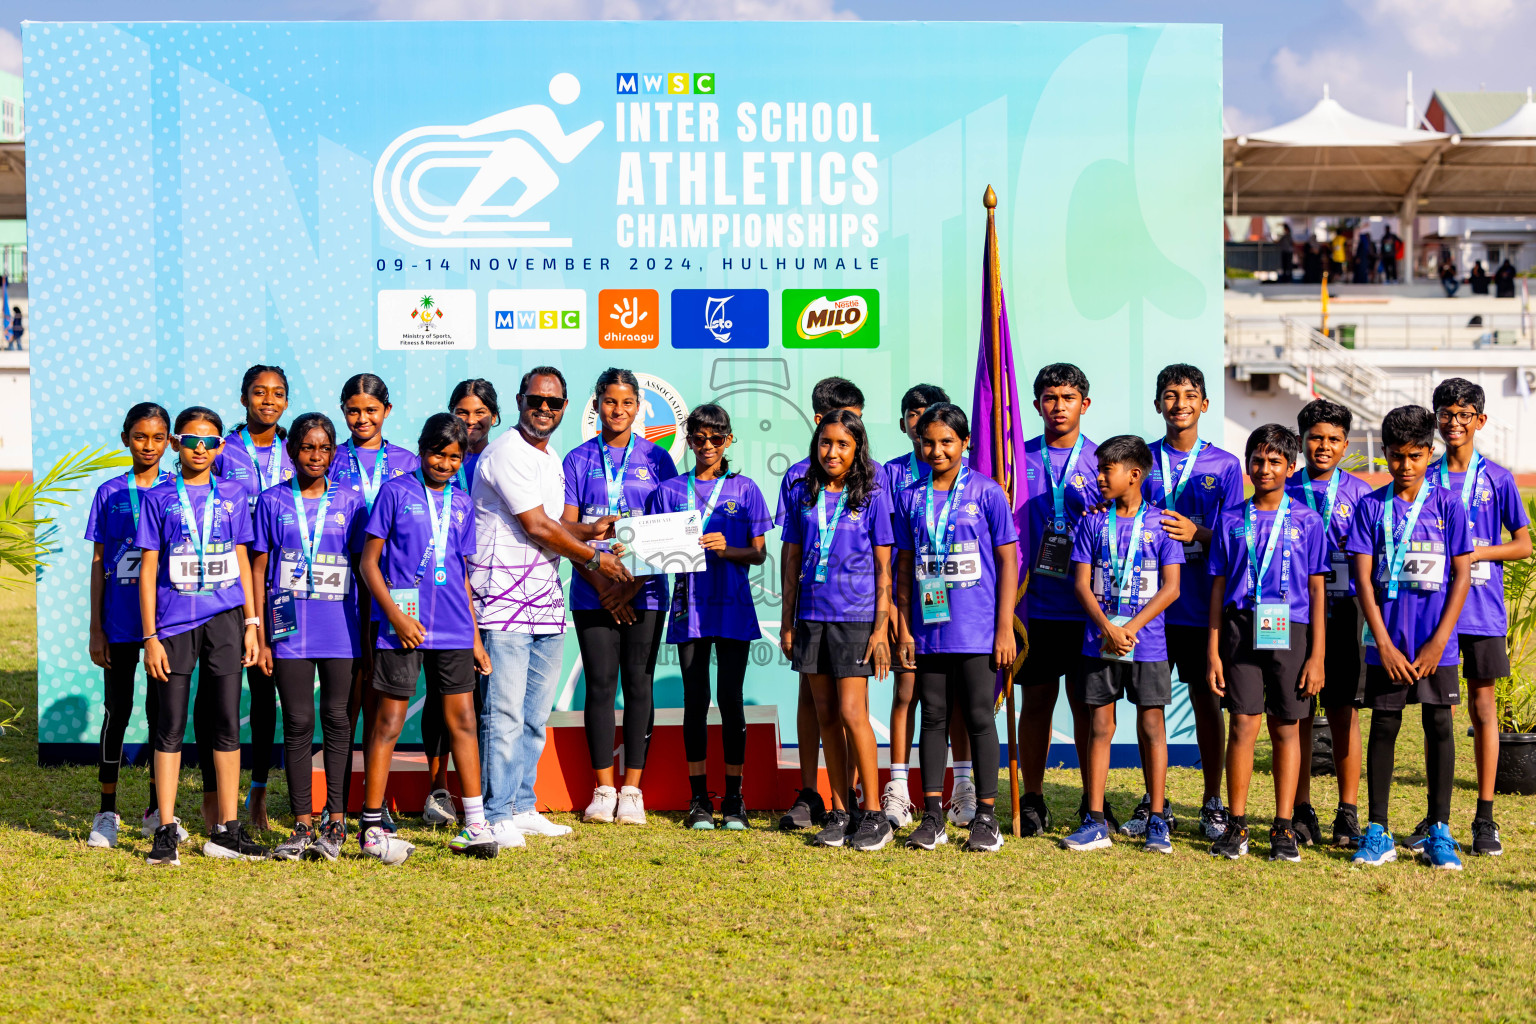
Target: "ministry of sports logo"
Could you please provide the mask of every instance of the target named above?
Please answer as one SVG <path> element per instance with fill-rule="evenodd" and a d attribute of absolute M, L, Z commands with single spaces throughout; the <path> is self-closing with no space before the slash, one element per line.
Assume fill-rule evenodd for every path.
<path fill-rule="evenodd" d="M 525 104 L 465 125 L 437 125 L 420 127 L 401 134 L 386 147 L 375 168 L 373 186 L 375 205 L 383 222 L 400 238 L 419 246 L 461 248 L 536 246 L 547 248 L 569 248 L 573 239 L 552 234 L 550 222 L 520 219 L 559 188 L 560 176 L 535 142 L 559 164 L 571 163 L 605 127 L 599 119 L 567 134 L 553 108 L 543 104 Z M 566 107 L 576 101 L 582 88 L 576 76 L 564 71 L 550 78 L 548 94 L 555 103 Z M 461 180 L 466 167 L 474 172 L 465 185 Z"/>
<path fill-rule="evenodd" d="M 667 451 L 676 465 L 681 466 L 687 448 L 677 439 L 690 411 L 677 389 L 663 379 L 647 373 L 635 373 L 640 387 L 640 409 L 633 426 L 640 435 Z M 582 421 L 582 440 L 593 438 L 598 432 L 598 416 L 590 400 L 586 405 Z"/>

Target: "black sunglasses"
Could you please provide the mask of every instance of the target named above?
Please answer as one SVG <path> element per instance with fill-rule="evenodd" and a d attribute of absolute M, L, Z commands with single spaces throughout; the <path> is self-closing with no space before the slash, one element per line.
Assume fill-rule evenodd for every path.
<path fill-rule="evenodd" d="M 527 408 L 531 410 L 545 407 L 551 411 L 560 411 L 566 407 L 568 399 L 561 397 L 523 394 L 519 396 Z"/>

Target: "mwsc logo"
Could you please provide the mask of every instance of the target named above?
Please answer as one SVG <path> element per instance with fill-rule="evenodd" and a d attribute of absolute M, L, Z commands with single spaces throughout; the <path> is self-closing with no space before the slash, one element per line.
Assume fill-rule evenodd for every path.
<path fill-rule="evenodd" d="M 655 94 L 684 95 L 692 94 L 711 95 L 715 93 L 715 73 L 655 73 L 621 72 L 616 74 L 616 92 L 620 95 Z"/>

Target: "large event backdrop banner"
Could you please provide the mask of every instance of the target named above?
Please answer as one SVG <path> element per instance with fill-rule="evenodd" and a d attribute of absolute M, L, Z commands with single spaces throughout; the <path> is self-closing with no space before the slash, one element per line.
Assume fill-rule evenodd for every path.
<path fill-rule="evenodd" d="M 1194 361 L 1213 383 L 1208 435 L 1221 424 L 1220 33 L 1218 26 L 988 23 L 480 23 L 28 24 L 24 28 L 35 470 L 80 447 L 115 443 L 130 403 L 205 404 L 237 422 L 239 379 L 250 363 L 281 364 L 291 380 L 290 411 L 338 412 L 338 388 L 351 373 L 371 370 L 388 381 L 395 406 L 385 434 L 406 447 L 460 379 L 486 376 L 499 387 L 508 430 L 520 374 L 541 362 L 561 366 L 577 400 L 552 443 L 566 452 L 594 432 L 586 396 L 602 368 L 631 367 L 644 382 L 644 433 L 687 467 L 680 425 L 691 407 L 717 401 L 730 411 L 737 440 L 730 457 L 772 500 L 784 471 L 807 451 L 813 382 L 840 373 L 863 387 L 874 454 L 883 461 L 906 451 L 897 404 L 908 385 L 933 381 L 969 403 L 978 349 L 986 185 L 996 188 L 1003 279 L 1021 384 L 1047 361 L 1073 360 L 1092 378 L 1089 436 L 1161 432 L 1152 401 L 1154 373 L 1168 361 Z M 94 759 L 102 681 L 87 655 L 89 545 L 82 541 L 90 488 L 61 513 L 57 545 L 37 592 L 41 758 Z M 797 679 L 777 650 L 777 554 L 756 575 L 764 637 L 754 647 L 747 700 L 775 705 L 791 742 Z M 664 648 L 656 677 L 657 706 L 682 705 L 674 648 Z M 581 708 L 584 691 L 572 638 L 555 707 Z M 1192 758 L 1192 726 L 1182 689 L 1170 723 L 1176 761 Z M 882 744 L 891 683 L 872 686 L 871 709 Z M 127 739 L 144 741 L 142 717 Z"/>

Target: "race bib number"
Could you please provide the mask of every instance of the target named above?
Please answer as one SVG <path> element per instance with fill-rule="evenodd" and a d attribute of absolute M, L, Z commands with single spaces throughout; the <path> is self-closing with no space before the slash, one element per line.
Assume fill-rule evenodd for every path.
<path fill-rule="evenodd" d="M 179 592 L 218 591 L 239 583 L 239 569 L 234 544 L 229 542 L 210 544 L 205 549 L 204 557 L 200 561 L 190 542 L 184 542 L 175 546 L 166 558 L 168 575 L 172 587 Z"/>
<path fill-rule="evenodd" d="M 1196 540 L 1182 545 L 1184 555 L 1186 562 L 1198 561 L 1204 558 L 1204 549 L 1202 544 Z M 1194 515 L 1187 517 L 1198 526 L 1203 525 L 1203 515 Z"/>
<path fill-rule="evenodd" d="M 947 558 L 941 567 L 937 559 L 930 555 L 925 545 L 914 562 L 915 578 L 920 582 L 942 576 L 946 585 L 965 587 L 981 581 L 981 555 L 978 549 L 978 541 L 957 541 L 949 552 Z"/>
<path fill-rule="evenodd" d="M 137 585 L 140 575 L 140 568 L 142 560 L 142 550 L 134 547 L 128 547 L 120 556 L 114 565 L 113 574 L 117 582 L 122 585 Z"/>
<path fill-rule="evenodd" d="M 1329 555 L 1329 569 L 1325 576 L 1325 591 L 1328 596 L 1343 596 L 1349 594 L 1349 557 L 1344 551 L 1331 551 Z"/>
<path fill-rule="evenodd" d="M 306 583 L 306 563 L 298 550 L 284 549 L 281 553 L 278 578 L 279 586 L 286 591 L 291 591 L 297 600 L 341 601 L 351 593 L 351 569 L 346 556 L 321 553 L 316 555 L 315 564 L 307 566 L 308 581 Z"/>
<path fill-rule="evenodd" d="M 1139 603 L 1144 604 L 1159 588 L 1158 568 L 1143 567 L 1139 577 L 1130 581 L 1133 587 L 1138 587 L 1137 594 Z M 1100 565 L 1095 565 L 1092 586 L 1094 594 L 1102 597 L 1105 568 Z M 1129 597 L 1129 594 L 1123 594 L 1119 578 L 1114 578 L 1112 596 L 1117 601 Z"/>
<path fill-rule="evenodd" d="M 1442 590 L 1446 582 L 1447 559 L 1443 543 L 1438 541 L 1412 541 L 1409 546 L 1398 581 L 1399 587 L 1431 592 Z M 1378 561 L 1382 566 L 1379 576 L 1380 582 L 1385 586 L 1390 568 L 1384 558 Z"/>
<path fill-rule="evenodd" d="M 1491 581 L 1493 564 L 1491 561 L 1477 561 L 1472 563 L 1471 570 L 1471 585 L 1476 586 L 1485 586 Z M 1490 542 L 1483 540 L 1474 540 L 1474 547 L 1488 547 Z"/>

